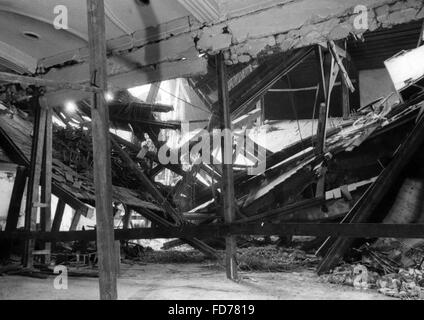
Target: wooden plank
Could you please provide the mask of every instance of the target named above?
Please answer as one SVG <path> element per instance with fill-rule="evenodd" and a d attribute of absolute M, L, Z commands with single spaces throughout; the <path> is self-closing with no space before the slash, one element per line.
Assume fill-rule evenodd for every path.
<path fill-rule="evenodd" d="M 25 215 L 25 222 L 24 229 L 27 231 L 35 230 L 36 226 L 37 211 L 37 207 L 33 206 L 34 202 L 39 202 L 39 188 L 41 175 L 43 155 L 47 110 L 45 109 L 45 105 L 41 104 L 41 97 L 36 106 L 36 111 L 34 129 L 32 146 L 30 171 L 27 192 L 27 197 Z M 33 266 L 33 259 L 32 252 L 34 245 L 34 241 L 30 240 L 25 243 L 23 263 L 25 267 L 30 268 Z"/>
<path fill-rule="evenodd" d="M 101 93 L 95 93 L 93 98 L 94 102 L 91 112 L 92 122 L 93 149 L 94 161 L 94 179 L 96 194 L 96 225 L 99 268 L 100 298 L 103 300 L 117 300 L 117 275 L 115 242 L 113 230 L 112 186 L 111 169 L 111 159 L 109 135 L 109 111 L 104 95 L 107 89 L 106 43 L 105 34 L 105 9 L 103 0 L 87 0 L 89 47 L 90 56 L 89 59 L 91 85 L 101 89 Z"/>
<path fill-rule="evenodd" d="M 325 142 L 325 135 L 327 116 L 327 106 L 326 102 L 328 101 L 328 83 L 329 81 L 326 75 L 324 67 L 324 56 L 322 48 L 319 44 L 315 49 L 315 53 L 317 58 L 319 70 L 320 70 L 320 94 L 321 99 L 323 97 L 325 102 L 320 103 L 318 121 L 318 125 L 316 137 L 315 154 L 319 155 L 324 152 Z"/>
<path fill-rule="evenodd" d="M 52 174 L 53 134 L 53 109 L 48 107 L 47 101 L 45 97 L 40 97 L 40 106 L 46 110 L 46 125 L 44 149 L 43 160 L 43 174 L 41 180 L 41 202 L 47 205 L 43 208 L 41 208 L 40 215 L 40 225 L 42 231 L 51 231 L 51 210 L 52 188 Z M 51 243 L 44 243 L 44 249 L 50 251 L 51 249 Z M 50 264 L 50 255 L 46 255 L 44 258 L 44 263 Z"/>
<path fill-rule="evenodd" d="M 406 166 L 411 160 L 422 146 L 424 142 L 424 117 L 421 117 L 411 133 L 406 140 L 397 151 L 393 159 L 390 163 L 383 171 L 378 178 L 361 199 L 356 203 L 343 222 L 346 223 L 359 223 L 366 222 L 372 216 L 379 205 L 384 199 L 386 195 L 391 189 L 399 177 Z M 318 271 L 320 273 L 324 273 L 330 270 L 342 257 L 346 251 L 352 244 L 353 240 L 345 239 L 330 239 L 333 244 L 320 264 Z"/>
<path fill-rule="evenodd" d="M 186 237 L 189 238 L 206 238 L 225 237 L 229 235 L 276 236 L 286 235 L 299 236 L 312 236 L 316 237 L 329 236 L 341 237 L 350 239 L 359 238 L 417 238 L 424 239 L 424 224 L 397 224 L 363 223 L 342 224 L 334 223 L 248 223 L 238 224 L 228 224 L 188 225 L 181 227 L 156 227 L 152 228 L 118 229 L 114 231 L 116 240 L 156 239 L 157 238 L 169 239 Z M 21 240 L 36 239 L 43 241 L 79 241 L 83 240 L 88 241 L 96 241 L 96 231 L 51 232 L 4 231 L 0 233 L 0 240 L 7 239 L 17 239 Z"/>
<path fill-rule="evenodd" d="M 342 100 L 343 118 L 344 120 L 348 120 L 350 117 L 350 91 L 349 87 L 346 83 L 345 81 L 341 81 Z M 350 60 L 345 59 L 344 65 L 346 70 L 348 72 L 350 64 Z M 345 40 L 345 48 L 347 51 L 347 43 Z"/>
<path fill-rule="evenodd" d="M 13 83 L 18 83 L 22 85 L 33 85 L 39 87 L 45 87 L 52 88 L 56 90 L 61 90 L 65 89 L 72 90 L 90 92 L 96 92 L 100 93 L 102 92 L 99 88 L 91 86 L 82 85 L 74 83 L 63 82 L 32 77 L 17 75 L 4 72 L 0 72 L 0 81 L 4 82 Z"/>
<path fill-rule="evenodd" d="M 318 64 L 318 68 L 320 72 L 320 77 L 319 82 L 320 80 L 320 86 L 322 94 L 323 100 L 320 101 L 326 101 L 327 99 L 327 83 L 325 74 L 324 63 L 324 56 L 322 48 L 319 44 L 315 48 L 315 53 L 317 60 Z"/>
<path fill-rule="evenodd" d="M 60 229 L 63 217 L 66 204 L 63 200 L 59 199 L 59 200 L 56 207 L 55 214 L 53 219 L 52 228 L 51 227 L 52 232 L 56 232 L 60 231 Z"/>
<path fill-rule="evenodd" d="M 342 81 L 342 102 L 343 114 L 343 118 L 344 120 L 348 120 L 350 117 L 350 91 L 348 86 Z"/>
<path fill-rule="evenodd" d="M 225 138 L 221 140 L 222 172 L 222 179 L 221 181 L 224 219 L 226 223 L 230 223 L 234 222 L 236 218 L 235 207 L 234 175 L 233 170 L 233 157 L 232 155 L 233 145 L 232 136 L 230 142 Z M 221 129 L 226 130 L 231 132 L 232 128 L 232 124 L 230 112 L 230 108 L 228 84 L 228 77 L 223 53 L 219 53 L 216 57 L 218 88 L 218 102 L 222 109 L 220 110 L 221 120 Z M 227 278 L 234 281 L 238 280 L 236 256 L 237 252 L 237 247 L 236 238 L 232 236 L 225 237 L 226 247 L 226 255 L 225 262 Z M 227 144 L 231 142 L 230 150 L 227 150 Z M 227 155 L 229 151 L 231 154 Z"/>
<path fill-rule="evenodd" d="M 81 212 L 81 210 L 75 210 L 74 215 L 73 215 L 69 231 L 76 231 L 82 215 Z"/>
<path fill-rule="evenodd" d="M 22 201 L 27 179 L 27 171 L 25 167 L 17 166 L 16 174 L 13 188 L 8 211 L 5 229 L 5 231 L 11 231 L 16 230 L 18 223 L 21 206 Z"/>

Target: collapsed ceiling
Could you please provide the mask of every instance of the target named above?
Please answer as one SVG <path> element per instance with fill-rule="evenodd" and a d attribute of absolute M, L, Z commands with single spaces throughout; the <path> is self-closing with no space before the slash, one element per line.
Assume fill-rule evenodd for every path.
<path fill-rule="evenodd" d="M 221 50 L 227 50 L 226 59 L 227 64 L 245 63 L 260 55 L 279 52 L 332 40 L 342 39 L 352 34 L 360 35 L 367 30 L 354 28 L 355 6 L 365 5 L 368 10 L 368 24 L 371 31 L 421 19 L 424 15 L 424 4 L 418 0 L 401 1 L 385 0 L 374 1 L 300 0 L 235 1 L 221 0 L 173 0 L 152 1 L 147 5 L 138 0 L 110 1 L 106 2 L 106 34 L 110 55 L 108 60 L 109 84 L 113 89 L 120 89 L 168 79 L 207 73 L 207 63 L 204 53 L 214 53 Z M 59 31 L 54 28 L 55 4 L 50 1 L 0 0 L 0 25 L 3 31 L 0 37 L 0 66 L 19 73 L 38 74 L 48 79 L 87 83 L 89 79 L 87 40 L 87 22 L 85 18 L 85 1 L 62 1 L 69 13 L 69 29 Z M 84 98 L 83 94 L 74 92 L 50 94 L 50 103 L 58 104 L 68 97 L 77 100 Z"/>

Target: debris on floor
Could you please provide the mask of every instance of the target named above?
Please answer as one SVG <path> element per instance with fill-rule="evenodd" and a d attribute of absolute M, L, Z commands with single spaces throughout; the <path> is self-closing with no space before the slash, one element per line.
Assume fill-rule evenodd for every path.
<path fill-rule="evenodd" d="M 295 248 L 284 248 L 271 245 L 270 246 L 258 247 L 249 247 L 238 250 L 238 265 L 240 270 L 249 271 L 274 272 L 285 272 L 304 269 L 314 269 L 316 266 L 319 260 L 316 256 Z"/>
<path fill-rule="evenodd" d="M 391 297 L 403 299 L 424 299 L 424 270 L 412 269 L 399 269 L 399 271 L 395 273 L 383 274 L 383 275 L 369 269 L 363 265 L 359 264 L 354 265 L 344 264 L 344 265 L 337 267 L 328 275 L 320 276 L 323 280 L 333 284 L 352 286 L 359 290 L 375 289 L 380 293 Z"/>

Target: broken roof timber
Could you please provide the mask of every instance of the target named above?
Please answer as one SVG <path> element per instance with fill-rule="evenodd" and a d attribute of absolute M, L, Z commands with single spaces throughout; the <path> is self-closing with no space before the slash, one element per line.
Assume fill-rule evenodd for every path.
<path fill-rule="evenodd" d="M 120 72 L 119 66 L 110 61 L 108 65 L 108 84 L 109 88 L 114 90 L 125 89 L 165 80 L 190 77 L 194 75 L 203 74 L 207 74 L 207 60 L 203 58 L 198 58 L 194 60 L 186 60 L 166 62 L 150 66 L 137 68 Z M 82 83 L 88 83 L 90 78 L 87 64 L 77 64 L 79 65 L 70 66 L 59 69 L 52 69 L 44 78 L 49 80 Z M 73 100 L 77 101 L 89 98 L 89 93 L 70 91 L 66 91 L 60 91 L 48 94 L 49 104 L 54 106 L 63 104 L 64 100 Z M 113 67 L 117 66 L 118 70 Z"/>
<path fill-rule="evenodd" d="M 348 224 L 357 223 L 362 223 L 367 222 L 395 184 L 402 172 L 423 144 L 424 140 L 424 118 L 421 116 L 413 131 L 397 151 L 394 158 L 362 198 L 356 204 L 348 214 L 342 223 Z M 331 247 L 326 256 L 322 261 L 318 269 L 319 274 L 329 271 L 340 259 L 353 242 L 353 239 L 342 239 L 336 238 L 333 242 Z"/>
<path fill-rule="evenodd" d="M 101 89 L 93 86 L 77 84 L 78 83 L 71 83 L 59 81 L 55 81 L 34 77 L 22 76 L 4 72 L 0 72 L 0 81 L 10 83 L 18 83 L 22 85 L 32 85 L 40 87 L 44 87 L 53 88 L 56 90 L 61 90 L 65 89 L 95 93 L 104 93 Z"/>

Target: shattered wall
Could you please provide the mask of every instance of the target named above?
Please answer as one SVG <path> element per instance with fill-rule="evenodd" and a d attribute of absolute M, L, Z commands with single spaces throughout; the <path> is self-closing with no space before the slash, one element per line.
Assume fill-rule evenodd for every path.
<path fill-rule="evenodd" d="M 198 50 L 213 53 L 222 50 L 227 50 L 226 59 L 227 64 L 244 63 L 262 54 L 281 51 L 283 52 L 292 49 L 325 42 L 329 40 L 337 40 L 345 38 L 351 34 L 360 35 L 368 30 L 373 31 L 380 28 L 388 28 L 392 26 L 424 18 L 424 3 L 420 0 L 405 0 L 401 1 L 387 0 L 352 0 L 348 1 L 330 0 L 294 0 L 290 1 L 281 1 L 279 5 L 212 25 L 193 33 Z M 360 10 L 355 13 L 356 6 L 366 6 L 368 29 L 357 28 Z"/>

